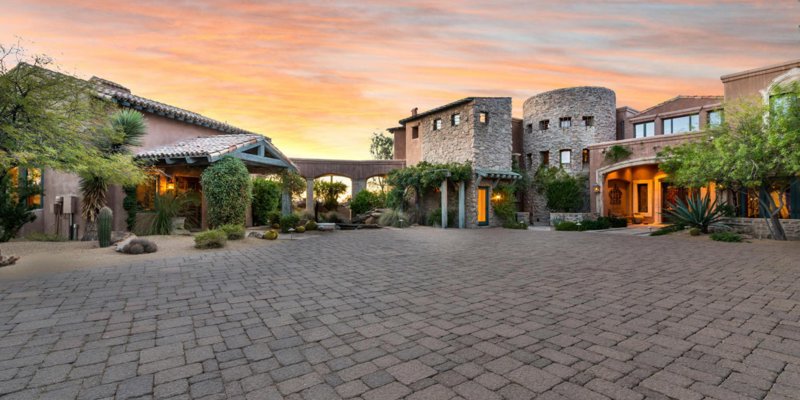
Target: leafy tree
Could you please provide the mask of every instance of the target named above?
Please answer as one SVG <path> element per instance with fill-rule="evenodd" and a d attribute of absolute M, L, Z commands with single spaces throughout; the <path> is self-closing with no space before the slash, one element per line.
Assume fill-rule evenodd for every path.
<path fill-rule="evenodd" d="M 95 171 L 110 181 L 120 183 L 135 183 L 141 179 L 141 173 L 132 161 L 132 156 L 119 153 L 105 158 L 96 144 L 97 139 L 109 133 L 107 129 L 100 129 L 106 125 L 110 104 L 96 98 L 88 82 L 53 70 L 55 66 L 52 59 L 46 56 L 28 56 L 20 45 L 0 46 L 0 171 L 6 171 L 14 167 L 52 168 L 57 170 L 79 173 Z"/>
<path fill-rule="evenodd" d="M 374 208 L 380 208 L 384 206 L 386 197 L 385 193 L 378 192 L 374 192 L 367 190 L 362 190 L 354 196 L 350 203 L 350 208 L 354 215 L 362 214 Z"/>
<path fill-rule="evenodd" d="M 697 188 L 705 186 L 710 182 L 715 182 L 719 187 L 734 189 L 753 189 L 758 191 L 761 214 L 775 240 L 787 240 L 779 217 L 785 201 L 784 196 L 771 196 L 773 192 L 784 193 L 788 189 L 791 179 L 800 173 L 800 82 L 776 88 L 770 94 L 771 104 L 764 104 L 758 99 L 749 99 L 726 105 L 724 122 L 708 129 L 699 140 L 666 149 L 660 153 L 662 160 L 661 169 L 668 173 L 672 182 L 683 187 Z"/>
<path fill-rule="evenodd" d="M 314 181 L 314 193 L 315 197 L 321 199 L 324 206 L 328 211 L 336 210 L 339 204 L 338 202 L 338 198 L 347 191 L 347 187 L 346 183 L 333 181 L 332 176 L 330 181 L 320 180 Z"/>
<path fill-rule="evenodd" d="M 370 149 L 370 152 L 373 158 L 377 160 L 389 160 L 393 159 L 394 142 L 393 138 L 381 132 L 376 132 L 372 134 Z"/>
<path fill-rule="evenodd" d="M 240 159 L 226 156 L 207 167 L 201 176 L 201 184 L 203 188 L 203 194 L 206 200 L 208 222 L 211 227 L 217 227 L 228 224 L 245 225 L 247 205 L 251 203 L 252 197 L 252 183 L 246 166 Z"/>
<path fill-rule="evenodd" d="M 547 208 L 555 212 L 577 212 L 583 209 L 585 193 L 584 178 L 571 175 L 561 168 L 549 167 L 542 167 L 536 173 L 534 180 L 537 190 L 545 195 Z"/>
<path fill-rule="evenodd" d="M 260 225 L 265 225 L 269 223 L 269 214 L 278 210 L 280 205 L 281 193 L 281 186 L 280 182 L 263 178 L 255 178 L 253 181 L 253 190 L 252 211 L 255 224 Z"/>
<path fill-rule="evenodd" d="M 128 156 L 132 153 L 133 147 L 140 146 L 147 130 L 143 115 L 138 111 L 127 109 L 116 111 L 109 119 L 110 124 L 105 127 L 103 134 L 98 135 L 94 141 L 96 147 L 100 152 L 99 156 L 103 158 L 109 158 L 121 155 Z M 94 240 L 93 229 L 97 214 L 101 208 L 107 205 L 107 196 L 109 184 L 127 182 L 116 182 L 99 171 L 84 171 L 80 176 L 79 186 L 82 195 L 81 204 L 82 217 L 87 220 L 89 226 L 85 233 L 84 240 Z"/>
<path fill-rule="evenodd" d="M 18 185 L 12 181 L 12 175 L 4 173 L 0 175 L 0 242 L 7 242 L 16 235 L 20 228 L 26 224 L 34 220 L 35 216 L 31 213 L 32 209 L 24 200 L 28 195 L 36 194 L 28 190 L 27 186 L 23 185 Z"/>

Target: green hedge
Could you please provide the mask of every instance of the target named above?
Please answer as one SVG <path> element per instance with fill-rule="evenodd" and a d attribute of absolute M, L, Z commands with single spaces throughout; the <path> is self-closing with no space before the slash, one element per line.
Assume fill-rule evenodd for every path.
<path fill-rule="evenodd" d="M 208 222 L 211 227 L 216 227 L 228 224 L 245 225 L 245 216 L 248 204 L 252 201 L 252 182 L 245 164 L 241 160 L 227 156 L 208 167 L 201 176 L 201 183 L 206 201 Z"/>
<path fill-rule="evenodd" d="M 253 180 L 253 188 L 252 209 L 254 225 L 266 225 L 270 223 L 270 214 L 278 211 L 281 199 L 281 183 L 276 181 L 262 178 L 257 178 Z"/>
<path fill-rule="evenodd" d="M 386 195 L 381 193 L 377 193 L 366 190 L 362 190 L 354 196 L 350 203 L 350 208 L 354 216 L 362 214 L 374 208 L 381 208 L 385 206 Z"/>

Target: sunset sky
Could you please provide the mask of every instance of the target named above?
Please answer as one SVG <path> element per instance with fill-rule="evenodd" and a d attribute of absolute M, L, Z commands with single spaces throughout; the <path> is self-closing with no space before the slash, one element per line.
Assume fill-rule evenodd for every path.
<path fill-rule="evenodd" d="M 530 95 L 556 88 L 580 85 L 606 86 L 617 92 L 617 104 L 641 109 L 679 94 L 723 94 L 719 75 L 800 58 L 800 2 L 793 0 L 736 1 L 730 0 L 582 1 L 523 0 L 417 1 L 204 1 L 0 0 L 0 43 L 8 44 L 20 40 L 29 51 L 53 56 L 62 69 L 86 78 L 96 75 L 125 85 L 134 93 L 200 113 L 269 136 L 288 156 L 327 158 L 368 158 L 369 134 L 395 125 L 416 106 L 423 110 L 467 96 L 513 96 L 515 116 L 520 116 L 522 103 Z"/>

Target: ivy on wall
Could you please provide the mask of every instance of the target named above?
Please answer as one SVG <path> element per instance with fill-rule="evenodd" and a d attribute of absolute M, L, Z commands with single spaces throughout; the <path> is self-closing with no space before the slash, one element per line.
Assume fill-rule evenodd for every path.
<path fill-rule="evenodd" d="M 452 182 L 469 182 L 472 178 L 472 166 L 470 162 L 462 163 L 445 163 L 437 164 L 426 162 L 421 162 L 413 166 L 395 170 L 389 173 L 387 183 L 392 189 L 387 196 L 387 206 L 391 208 L 401 208 L 404 202 L 409 189 L 413 189 L 417 194 L 421 195 L 430 191 L 439 186 L 443 180 L 447 179 Z"/>

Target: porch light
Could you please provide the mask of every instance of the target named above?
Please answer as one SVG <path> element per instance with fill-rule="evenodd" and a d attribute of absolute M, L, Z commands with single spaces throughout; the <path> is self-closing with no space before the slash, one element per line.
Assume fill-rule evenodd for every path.
<path fill-rule="evenodd" d="M 167 191 L 174 191 L 175 189 L 175 183 L 173 182 L 168 182 L 166 187 Z"/>
<path fill-rule="evenodd" d="M 594 193 L 600 193 L 601 191 L 601 186 L 599 184 L 595 184 L 593 187 Z"/>

